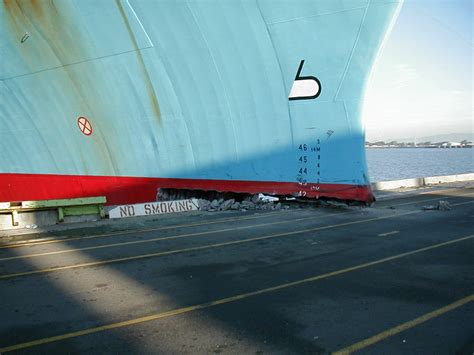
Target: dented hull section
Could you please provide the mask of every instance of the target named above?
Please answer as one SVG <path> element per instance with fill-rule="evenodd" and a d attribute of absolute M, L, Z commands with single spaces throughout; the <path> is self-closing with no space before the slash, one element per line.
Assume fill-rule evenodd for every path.
<path fill-rule="evenodd" d="M 0 201 L 64 198 L 105 195 L 111 204 L 151 201 L 155 199 L 157 187 L 294 195 L 313 198 L 328 197 L 364 201 L 372 201 L 365 157 L 362 117 L 364 87 L 382 42 L 401 5 L 401 1 L 370 0 L 317 0 L 296 2 L 288 0 L 174 1 L 111 0 L 107 1 L 61 1 L 3 0 L 0 6 L 0 152 Z"/>

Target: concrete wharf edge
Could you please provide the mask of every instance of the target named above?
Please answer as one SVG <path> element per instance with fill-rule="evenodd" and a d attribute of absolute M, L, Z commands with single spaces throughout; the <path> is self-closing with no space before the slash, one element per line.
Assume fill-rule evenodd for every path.
<path fill-rule="evenodd" d="M 392 190 L 400 188 L 413 188 L 422 187 L 439 184 L 456 182 L 473 181 L 474 179 L 474 173 L 466 173 L 462 174 L 441 176 L 426 177 L 403 179 L 401 180 L 383 181 L 372 183 L 372 187 L 373 191 L 377 191 Z"/>

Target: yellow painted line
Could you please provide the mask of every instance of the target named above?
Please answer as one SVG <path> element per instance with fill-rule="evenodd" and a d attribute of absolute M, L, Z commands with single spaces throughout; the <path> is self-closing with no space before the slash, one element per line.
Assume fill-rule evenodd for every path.
<path fill-rule="evenodd" d="M 400 233 L 400 231 L 392 231 L 390 232 L 388 232 L 379 234 L 377 235 L 383 237 L 393 235 Z"/>
<path fill-rule="evenodd" d="M 469 188 L 459 187 L 452 187 L 454 188 L 449 188 L 436 190 L 432 190 L 421 192 L 418 194 L 416 195 L 426 195 L 443 193 L 455 191 L 461 191 L 472 190 L 472 188 L 468 187 Z"/>
<path fill-rule="evenodd" d="M 161 237 L 143 240 L 138 240 L 108 244 L 72 249 L 68 249 L 56 251 L 31 254 L 10 257 L 0 258 L 0 261 L 6 261 L 29 258 L 54 255 L 88 250 L 92 250 L 106 248 L 154 242 L 159 241 L 178 239 L 187 237 L 208 235 L 225 232 L 230 232 L 238 230 L 250 229 L 259 227 L 268 226 L 291 223 L 307 220 L 313 220 L 331 216 L 344 214 L 349 212 L 345 212 L 341 213 L 335 213 L 323 215 L 317 217 L 313 216 L 281 221 L 258 224 L 253 225 L 220 229 L 211 231 L 197 232 L 165 237 Z"/>
<path fill-rule="evenodd" d="M 0 279 L 7 279 L 22 276 L 47 273 L 87 267 L 105 265 L 115 263 L 142 259 L 155 257 L 159 257 L 196 251 L 223 247 L 225 246 L 241 244 L 280 237 L 284 237 L 304 233 L 328 229 L 380 220 L 398 217 L 411 214 L 419 213 L 422 211 L 411 211 L 387 216 L 377 217 L 361 220 L 323 226 L 307 229 L 268 235 L 264 236 L 244 239 L 232 241 L 205 245 L 201 246 L 178 249 L 161 252 L 152 253 L 99 261 L 62 266 L 41 269 L 0 275 Z"/>
<path fill-rule="evenodd" d="M 445 242 L 436 244 L 377 260 L 330 272 L 291 282 L 228 297 L 190 306 L 153 314 L 146 316 L 120 322 L 112 323 L 100 326 L 54 336 L 17 344 L 0 348 L 0 353 L 18 350 L 78 337 L 99 332 L 120 328 L 169 317 L 182 314 L 204 309 L 245 299 L 251 297 L 265 294 L 309 283 L 348 273 L 416 254 L 450 245 L 468 240 L 473 239 L 474 235 L 470 235 Z"/>
<path fill-rule="evenodd" d="M 421 324 L 455 309 L 474 301 L 474 294 L 472 294 L 448 305 L 428 313 L 392 328 L 345 348 L 333 353 L 333 355 L 347 355 L 365 348 L 378 342 Z"/>
<path fill-rule="evenodd" d="M 236 221 L 258 219 L 295 211 L 278 211 L 266 213 L 261 213 L 256 216 L 246 216 L 230 218 L 225 218 L 204 222 L 189 224 L 183 224 L 173 225 L 155 228 L 132 230 L 125 230 L 108 233 L 99 234 L 87 236 L 69 237 L 40 241 L 21 243 L 23 242 L 1 246 L 0 249 L 4 249 L 24 247 L 48 244 L 54 243 L 58 243 L 66 241 L 83 240 L 105 237 L 130 234 L 149 232 L 157 231 L 180 228 L 185 228 L 229 222 Z"/>
<path fill-rule="evenodd" d="M 451 188 L 436 190 L 432 190 L 420 192 L 415 194 L 411 194 L 410 192 L 420 190 L 416 188 L 412 190 L 407 191 L 407 193 L 399 196 L 393 196 L 395 197 L 388 199 L 383 198 L 385 197 L 392 197 L 390 196 L 382 196 L 379 202 L 387 202 L 394 201 L 402 199 L 413 198 L 419 196 L 436 194 L 450 192 L 458 191 L 462 192 L 463 191 L 472 190 L 472 188 L 454 187 L 455 188 Z M 452 196 L 456 196 L 458 195 L 454 195 Z"/>
<path fill-rule="evenodd" d="M 87 236 L 71 237 L 30 242 L 22 242 L 1 246 L 0 249 L 5 249 L 25 247 L 48 244 L 64 242 L 65 241 L 84 240 L 122 235 L 151 232 L 171 229 L 192 227 L 216 224 L 227 222 L 265 218 L 280 214 L 285 214 L 298 211 L 300 210 L 294 210 L 292 211 L 284 211 L 265 213 L 261 213 L 256 216 L 246 216 L 230 218 L 224 218 L 217 220 L 188 224 L 174 225 L 162 227 L 145 229 L 133 230 L 132 231 L 126 230 Z M 390 205 L 395 207 L 400 206 L 426 202 L 440 199 L 438 198 L 425 199 L 427 200 L 409 202 L 401 204 Z M 471 196 L 469 195 L 455 195 L 448 198 L 457 197 Z M 454 189 L 441 190 L 443 191 L 460 190 L 459 188 L 452 188 Z M 426 192 L 427 195 L 430 192 Z"/>
<path fill-rule="evenodd" d="M 450 205 L 452 206 L 460 206 L 468 204 L 470 204 L 474 203 L 474 201 L 467 201 L 465 202 L 453 204 Z M 420 212 L 424 212 L 426 211 L 422 211 Z"/>
<path fill-rule="evenodd" d="M 0 275 L 0 280 L 23 276 L 47 273 L 66 270 L 88 267 L 105 265 L 115 263 L 150 258 L 155 257 L 159 257 L 196 251 L 223 247 L 232 245 L 236 245 L 281 237 L 285 237 L 298 234 L 312 232 L 346 226 L 382 220 L 424 212 L 423 210 L 415 210 L 391 215 L 341 223 L 294 231 L 268 235 L 259 237 L 243 239 L 239 240 L 205 245 L 196 247 L 192 247 L 186 248 L 133 256 L 85 263 L 34 270 Z M 474 203 L 474 201 L 463 202 L 463 203 L 453 204 L 450 206 L 457 206 Z"/>
<path fill-rule="evenodd" d="M 382 208 L 387 209 L 390 207 L 398 207 L 403 206 L 415 204 L 441 200 L 446 199 L 450 199 L 458 197 L 470 197 L 474 196 L 474 194 L 469 194 L 452 195 L 448 196 L 438 196 L 438 197 L 421 200 L 403 203 L 395 204 L 394 205 L 388 204 L 388 205 L 389 207 L 382 207 Z M 381 201 L 381 202 L 385 202 L 385 201 Z M 389 201 L 387 201 L 387 202 L 391 202 Z"/>
<path fill-rule="evenodd" d="M 436 190 L 432 190 L 419 193 L 421 194 L 419 195 L 435 194 L 448 192 L 461 190 L 468 190 L 473 188 L 465 188 L 459 187 L 455 187 L 453 188 L 442 189 Z"/>
<path fill-rule="evenodd" d="M 96 234 L 87 236 L 58 238 L 31 242 L 19 242 L 1 246 L 0 249 L 6 249 L 26 247 L 46 244 L 59 243 L 66 241 L 83 240 L 115 236 L 118 235 L 123 235 L 139 233 L 153 232 L 163 230 L 179 228 L 197 227 L 206 225 L 215 224 L 226 222 L 257 219 L 269 217 L 283 213 L 294 212 L 297 211 L 278 211 L 280 212 L 260 213 L 256 216 L 248 216 L 228 218 L 222 218 L 222 219 L 204 222 L 187 224 L 179 224 L 156 228 L 141 229 L 129 231 L 125 230 L 108 233 Z M 440 198 L 432 198 L 424 200 L 408 202 L 400 204 L 390 205 L 396 207 L 437 200 Z M 442 191 L 457 191 L 463 189 L 457 188 L 451 188 L 453 189 L 439 190 Z M 471 195 L 455 195 L 446 198 L 469 196 Z M 421 195 L 431 193 L 429 192 L 418 194 Z M 386 201 L 382 200 L 381 203 Z"/>

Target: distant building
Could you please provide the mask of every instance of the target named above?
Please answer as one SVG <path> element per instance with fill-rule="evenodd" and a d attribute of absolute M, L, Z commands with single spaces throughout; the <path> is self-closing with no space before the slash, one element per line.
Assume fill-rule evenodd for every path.
<path fill-rule="evenodd" d="M 429 141 L 423 142 L 417 144 L 413 142 L 401 143 L 395 141 L 391 141 L 387 143 L 383 141 L 371 142 L 365 141 L 365 148 L 473 148 L 473 142 L 468 141 L 464 140 L 460 142 L 453 142 L 445 141 L 433 143 Z"/>
<path fill-rule="evenodd" d="M 458 142 L 444 142 L 441 144 L 441 148 L 461 148 L 462 146 L 462 144 Z"/>

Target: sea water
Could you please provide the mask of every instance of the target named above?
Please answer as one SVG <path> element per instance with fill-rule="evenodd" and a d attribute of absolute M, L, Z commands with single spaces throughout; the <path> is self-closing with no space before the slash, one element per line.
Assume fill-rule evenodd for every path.
<path fill-rule="evenodd" d="M 431 176 L 438 176 L 468 173 L 474 173 L 474 148 L 452 148 L 448 149 L 440 148 L 370 148 L 366 150 L 369 173 L 372 182 Z"/>

